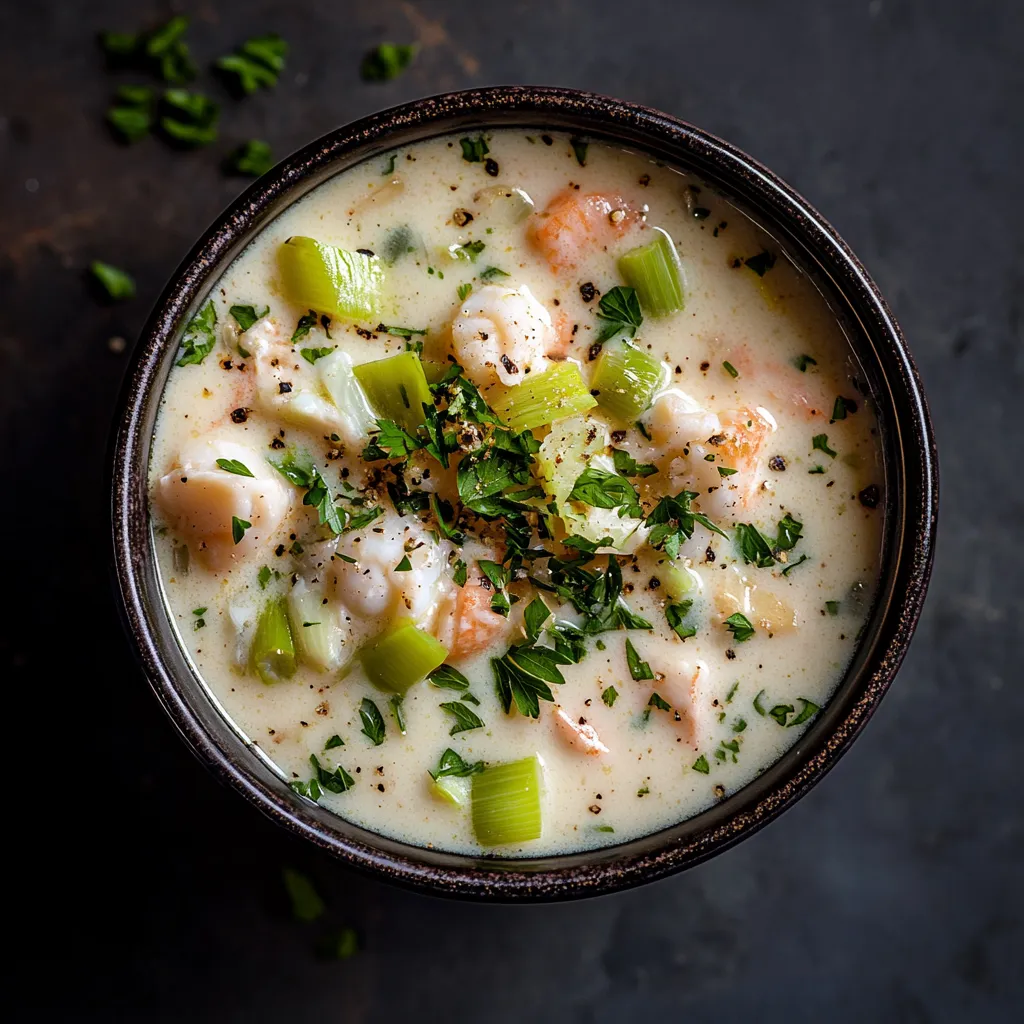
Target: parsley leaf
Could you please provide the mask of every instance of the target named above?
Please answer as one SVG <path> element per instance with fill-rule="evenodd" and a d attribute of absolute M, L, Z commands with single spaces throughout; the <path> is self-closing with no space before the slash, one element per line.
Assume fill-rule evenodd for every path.
<path fill-rule="evenodd" d="M 407 45 L 384 42 L 365 54 L 361 64 L 360 73 L 364 81 L 373 82 L 389 81 L 398 77 L 411 65 L 418 51 L 418 46 L 414 44 Z"/>
<path fill-rule="evenodd" d="M 449 248 L 449 251 L 454 258 L 475 263 L 476 259 L 486 246 L 484 242 L 480 240 L 474 240 L 461 245 L 454 245 Z"/>
<path fill-rule="evenodd" d="M 665 608 L 666 619 L 669 625 L 682 640 L 692 637 L 696 635 L 696 627 L 683 624 L 683 620 L 691 610 L 693 604 L 693 600 L 684 600 L 677 604 L 667 604 Z"/>
<path fill-rule="evenodd" d="M 634 458 L 626 451 L 613 448 L 612 453 L 615 470 L 623 476 L 632 477 L 645 477 L 658 473 L 657 467 L 652 464 L 638 464 Z"/>
<path fill-rule="evenodd" d="M 437 769 L 429 773 L 434 780 L 444 777 L 467 777 L 482 772 L 484 768 L 484 761 L 470 763 L 463 759 L 457 752 L 450 748 L 446 748 L 440 758 Z"/>
<path fill-rule="evenodd" d="M 263 565 L 259 570 L 257 576 L 258 582 L 261 589 L 265 589 L 272 576 L 272 571 L 269 566 Z"/>
<path fill-rule="evenodd" d="M 296 328 L 290 340 L 293 344 L 306 337 L 312 329 L 318 325 L 319 317 L 315 310 L 310 309 L 307 314 L 301 316 L 298 321 Z"/>
<path fill-rule="evenodd" d="M 243 143 L 226 158 L 225 167 L 228 172 L 240 175 L 258 177 L 269 171 L 274 164 L 271 147 L 265 140 L 251 139 Z"/>
<path fill-rule="evenodd" d="M 643 317 L 635 290 L 631 287 L 618 286 L 611 289 L 602 296 L 599 302 L 598 318 L 605 322 L 596 340 L 599 344 L 621 333 L 631 338 L 635 336 L 637 330 L 643 322 Z"/>
<path fill-rule="evenodd" d="M 831 421 L 845 420 L 848 413 L 856 413 L 858 407 L 856 401 L 837 396 L 835 400 Z"/>
<path fill-rule="evenodd" d="M 90 270 L 94 278 L 104 290 L 108 298 L 114 301 L 119 301 L 134 298 L 136 289 L 133 278 L 126 272 L 110 264 L 97 260 L 90 263 Z"/>
<path fill-rule="evenodd" d="M 710 768 L 705 755 L 701 754 L 691 766 L 693 770 L 705 775 L 709 774 Z"/>
<path fill-rule="evenodd" d="M 813 702 L 803 697 L 796 698 L 803 706 L 793 719 L 788 723 L 788 727 L 800 725 L 812 717 L 820 710 L 820 706 Z"/>
<path fill-rule="evenodd" d="M 336 350 L 336 346 L 328 347 L 312 347 L 300 349 L 300 353 L 304 359 L 311 364 L 315 364 L 318 360 L 330 354 Z"/>
<path fill-rule="evenodd" d="M 248 39 L 235 53 L 219 58 L 214 66 L 227 77 L 237 92 L 248 95 L 262 88 L 271 88 L 277 83 L 279 75 L 283 71 L 289 45 L 276 33 Z"/>
<path fill-rule="evenodd" d="M 473 139 L 466 137 L 459 140 L 462 151 L 463 159 L 470 163 L 478 162 L 482 162 L 489 152 L 489 148 L 483 136 L 481 135 Z"/>
<path fill-rule="evenodd" d="M 526 717 L 539 718 L 539 700 L 555 701 L 548 684 L 564 684 L 564 679 L 558 666 L 569 663 L 569 659 L 552 648 L 524 646 L 512 646 L 501 659 L 492 659 L 498 695 L 505 713 L 508 714 L 514 701 L 519 712 Z"/>
<path fill-rule="evenodd" d="M 648 702 L 648 707 L 656 708 L 660 710 L 667 711 L 671 711 L 671 705 L 666 701 L 656 692 L 652 692 L 651 696 Z M 652 677 L 643 677 L 647 679 Z"/>
<path fill-rule="evenodd" d="M 804 562 L 808 560 L 808 556 L 804 553 L 796 562 L 790 563 L 782 570 L 782 576 L 788 576 L 791 571 Z"/>
<path fill-rule="evenodd" d="M 654 674 L 648 663 L 642 660 L 629 638 L 625 639 L 625 652 L 628 666 L 631 677 L 636 681 L 650 679 L 654 679 Z"/>
<path fill-rule="evenodd" d="M 344 741 L 338 734 L 334 734 L 328 739 L 324 745 L 324 750 L 329 750 L 344 745 Z"/>
<path fill-rule="evenodd" d="M 449 731 L 449 735 L 455 735 L 461 732 L 468 731 L 484 727 L 484 723 L 473 710 L 460 701 L 444 702 L 438 706 L 454 717 L 455 723 Z"/>
<path fill-rule="evenodd" d="M 754 635 L 756 631 L 749 619 L 741 613 L 737 612 L 727 618 L 723 623 L 732 634 L 734 639 L 737 643 L 745 641 L 749 639 Z"/>
<path fill-rule="evenodd" d="M 602 692 L 601 697 L 606 706 L 611 707 L 613 706 L 619 695 L 614 686 L 609 686 Z"/>
<path fill-rule="evenodd" d="M 823 433 L 814 436 L 812 440 L 812 448 L 823 452 L 833 459 L 837 456 L 837 452 L 828 446 L 828 435 Z"/>
<path fill-rule="evenodd" d="M 775 265 L 777 258 L 774 254 L 770 253 L 765 249 L 761 253 L 744 260 L 744 264 L 761 277 Z"/>
<path fill-rule="evenodd" d="M 812 357 L 805 354 L 800 354 L 794 360 L 794 364 L 800 372 L 806 372 L 809 365 L 817 365 L 817 361 Z"/>
<path fill-rule="evenodd" d="M 402 572 L 411 571 L 412 567 L 407 554 L 405 554 L 394 570 L 396 572 Z"/>
<path fill-rule="evenodd" d="M 395 720 L 396 724 L 401 735 L 406 735 L 407 730 L 403 707 L 404 703 L 404 696 L 401 694 L 395 694 L 390 697 L 388 702 Z"/>
<path fill-rule="evenodd" d="M 504 278 L 510 276 L 508 273 L 495 266 L 489 266 L 479 273 L 479 278 L 483 281 L 491 281 L 498 278 Z"/>
<path fill-rule="evenodd" d="M 467 282 L 459 285 L 457 288 L 457 292 L 460 302 L 465 300 L 472 291 L 473 285 Z"/>
<path fill-rule="evenodd" d="M 323 790 L 338 794 L 343 793 L 354 786 L 354 781 L 341 765 L 333 771 L 323 768 L 315 754 L 310 754 L 310 761 L 314 771 L 314 776 L 307 782 L 293 781 L 288 784 L 293 790 L 301 795 L 307 796 L 315 801 L 319 800 Z"/>
<path fill-rule="evenodd" d="M 108 123 L 114 131 L 124 142 L 135 142 L 146 136 L 152 128 L 155 103 L 155 95 L 153 89 L 147 86 L 135 85 L 124 85 L 119 88 L 116 94 L 114 105 L 108 109 L 106 116 Z"/>
<path fill-rule="evenodd" d="M 303 874 L 291 868 L 284 868 L 282 873 L 284 885 L 290 901 L 293 917 L 297 920 L 305 922 L 315 921 L 323 915 L 326 909 L 324 902 L 315 889 L 309 878 Z"/>
<path fill-rule="evenodd" d="M 507 589 L 511 576 L 509 568 L 501 564 L 488 560 L 478 560 L 477 565 L 494 590 L 490 606 L 491 610 L 507 618 L 510 610 L 510 602 Z"/>
<path fill-rule="evenodd" d="M 368 737 L 375 746 L 381 745 L 384 741 L 386 729 L 384 720 L 376 704 L 368 698 L 363 698 L 359 708 L 359 713 L 363 728 L 361 732 Z"/>
<path fill-rule="evenodd" d="M 797 543 L 801 539 L 803 524 L 795 520 L 790 514 L 786 513 L 782 520 L 778 524 L 778 534 L 775 545 L 776 550 L 790 551 Z"/>
<path fill-rule="evenodd" d="M 376 332 L 398 337 L 408 340 L 415 336 L 424 336 L 428 334 L 428 329 L 418 329 L 399 326 L 387 325 L 380 323 L 376 328 Z"/>
<path fill-rule="evenodd" d="M 229 310 L 229 313 L 236 322 L 242 332 L 248 331 L 256 322 L 269 314 L 269 306 L 264 307 L 263 311 L 258 311 L 253 305 L 232 305 Z"/>
<path fill-rule="evenodd" d="M 390 420 L 377 420 L 379 433 L 372 434 L 362 453 L 363 461 L 375 461 L 383 459 L 403 459 L 414 452 L 425 447 L 426 442 L 412 435 L 399 425 Z"/>
<path fill-rule="evenodd" d="M 825 605 L 827 612 L 830 617 L 834 617 L 838 616 L 840 607 L 840 601 L 826 601 Z"/>
<path fill-rule="evenodd" d="M 663 548 L 670 559 L 675 560 L 678 556 L 682 544 L 693 536 L 695 524 L 699 523 L 712 532 L 724 537 L 728 536 L 703 514 L 690 510 L 690 502 L 698 497 L 698 493 L 684 490 L 677 495 L 664 497 L 647 517 L 647 524 L 652 527 L 649 536 L 649 543 L 656 548 Z"/>
<path fill-rule="evenodd" d="M 769 544 L 756 528 L 752 524 L 736 523 L 736 537 L 745 563 L 752 563 L 761 568 L 771 567 L 776 561 Z"/>
<path fill-rule="evenodd" d="M 217 140 L 217 123 L 219 116 L 219 106 L 204 94 L 177 88 L 165 90 L 161 103 L 162 115 L 159 123 L 164 134 L 173 141 L 184 145 L 201 146 Z"/>
<path fill-rule="evenodd" d="M 736 378 L 739 376 L 739 372 L 735 368 L 729 361 L 725 361 L 721 364 L 726 371 L 731 377 Z"/>
<path fill-rule="evenodd" d="M 216 343 L 215 329 L 217 324 L 217 317 L 214 303 L 211 298 L 195 315 L 186 327 L 181 340 L 181 354 L 176 364 L 180 366 L 201 364 L 214 347 Z"/>
<path fill-rule="evenodd" d="M 467 690 L 470 685 L 469 681 L 461 672 L 449 665 L 443 664 L 428 675 L 429 682 L 436 687 L 460 691 Z"/>
<path fill-rule="evenodd" d="M 222 458 L 216 459 L 216 465 L 222 470 L 229 473 L 245 477 L 254 478 L 254 475 L 244 464 L 237 460 Z"/>
<path fill-rule="evenodd" d="M 537 639 L 545 622 L 550 617 L 551 613 L 542 599 L 538 597 L 531 601 L 524 611 L 524 626 L 527 638 L 532 643 Z"/>
<path fill-rule="evenodd" d="M 577 479 L 569 496 L 569 501 L 579 501 L 594 507 L 608 509 L 622 507 L 621 515 L 642 516 L 638 493 L 632 484 L 621 475 L 588 465 Z"/>
<path fill-rule="evenodd" d="M 570 144 L 578 164 L 582 167 L 586 165 L 586 161 L 589 144 L 581 139 L 575 136 L 570 139 Z"/>
<path fill-rule="evenodd" d="M 252 525 L 250 521 L 243 520 L 236 516 L 232 516 L 231 525 L 233 542 L 236 545 L 240 543 L 244 537 L 245 533 Z"/>

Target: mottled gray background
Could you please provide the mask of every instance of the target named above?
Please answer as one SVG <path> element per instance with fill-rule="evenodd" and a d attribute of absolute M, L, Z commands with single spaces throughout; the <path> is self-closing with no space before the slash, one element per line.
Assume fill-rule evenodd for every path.
<path fill-rule="evenodd" d="M 176 154 L 152 139 L 128 150 L 111 141 L 101 121 L 113 85 L 91 38 L 98 28 L 136 28 L 161 21 L 171 8 L 160 2 L 32 0 L 0 9 L 0 375 L 4 432 L 4 607 L 0 630 L 5 706 L 8 965 L 16 976 L 3 1005 L 20 1020 L 560 1021 L 676 1020 L 986 1022 L 1024 1019 L 1022 840 L 1022 426 L 1024 263 L 1024 16 L 1020 3 L 941 0 L 679 2 L 635 0 L 185 3 L 193 48 L 204 63 L 254 33 L 276 29 L 293 44 L 287 72 L 275 91 L 224 105 L 222 143 L 203 152 Z M 364 880 L 306 849 L 208 778 L 175 737 L 129 657 L 108 592 L 108 516 L 100 473 L 111 413 L 126 358 L 107 349 L 112 335 L 134 340 L 163 283 L 194 240 L 244 183 L 218 173 L 221 155 L 247 136 L 267 137 L 278 156 L 367 111 L 445 89 L 509 81 L 585 87 L 665 109 L 735 142 L 785 177 L 830 219 L 870 267 L 905 328 L 928 390 L 942 458 L 942 528 L 932 592 L 914 645 L 898 681 L 858 745 L 816 791 L 755 838 L 688 874 L 636 891 L 575 905 L 517 908 L 443 903 Z M 314 875 L 339 921 L 358 927 L 365 949 L 349 962 L 320 963 L 311 953 L 312 933 L 287 917 L 278 877 L 286 862 Z M 423 42 L 415 68 L 392 85 L 363 85 L 356 74 L 361 53 L 383 39 Z M 132 270 L 140 287 L 136 300 L 110 308 L 92 301 L 81 272 L 97 256 Z"/>

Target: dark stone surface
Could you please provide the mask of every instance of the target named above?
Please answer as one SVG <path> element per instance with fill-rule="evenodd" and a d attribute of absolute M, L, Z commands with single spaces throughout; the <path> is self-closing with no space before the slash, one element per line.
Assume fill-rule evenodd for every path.
<path fill-rule="evenodd" d="M 255 31 L 279 30 L 294 46 L 277 91 L 224 104 L 222 142 L 208 151 L 175 154 L 151 139 L 127 151 L 108 139 L 101 118 L 114 84 L 90 39 L 97 28 L 133 28 L 165 17 L 163 3 L 42 1 L 0 8 L 0 390 L 7 456 L 3 509 L 8 599 L 0 640 L 6 690 L 16 699 L 6 721 L 9 966 L 17 979 L 4 1004 L 20 1020 L 487 1020 L 750 1019 L 758 1021 L 1011 1021 L 1024 1015 L 1021 751 L 1022 550 L 1016 536 L 1022 511 L 1020 390 L 1024 381 L 1024 196 L 1023 191 L 1024 10 L 1018 4 L 945 0 L 699 4 L 566 0 L 305 5 L 268 2 L 191 4 L 193 49 L 204 63 Z M 369 110 L 442 89 L 517 80 L 586 87 L 662 108 L 734 141 L 788 179 L 829 217 L 874 273 L 905 329 L 929 390 L 944 476 L 941 538 L 931 595 L 914 647 L 889 697 L 857 746 L 816 791 L 755 838 L 691 873 L 627 894 L 571 905 L 523 908 L 444 903 L 368 882 L 311 853 L 209 779 L 176 739 L 131 662 L 110 598 L 108 524 L 101 464 L 124 357 L 108 350 L 109 337 L 134 338 L 169 272 L 242 182 L 219 175 L 222 153 L 249 136 L 267 137 L 279 154 Z M 317 880 L 338 922 L 357 926 L 366 949 L 354 960 L 324 964 L 311 954 L 314 932 L 289 920 L 278 883 L 282 864 L 301 866 Z M 425 47 L 412 71 L 393 85 L 360 83 L 357 60 L 377 40 L 419 38 Z M 138 299 L 112 308 L 93 301 L 82 271 L 96 257 L 130 268 L 139 283 Z"/>

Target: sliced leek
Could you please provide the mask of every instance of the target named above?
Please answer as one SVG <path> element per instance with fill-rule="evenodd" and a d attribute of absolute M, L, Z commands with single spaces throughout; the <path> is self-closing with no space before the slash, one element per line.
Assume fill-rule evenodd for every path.
<path fill-rule="evenodd" d="M 285 241 L 279 251 L 279 264 L 284 294 L 297 306 L 347 320 L 372 320 L 379 312 L 384 279 L 382 263 L 377 257 L 349 251 L 303 236 L 293 236 Z"/>
<path fill-rule="evenodd" d="M 556 363 L 543 373 L 528 376 L 518 385 L 496 389 L 489 398 L 493 411 L 515 431 L 530 430 L 586 411 L 597 404 L 581 375 L 578 365 L 572 362 Z"/>
<path fill-rule="evenodd" d="M 458 806 L 463 806 L 469 802 L 471 794 L 472 782 L 470 778 L 445 776 L 437 779 L 430 779 L 431 792 L 434 796 L 448 803 Z"/>
<path fill-rule="evenodd" d="M 398 355 L 354 366 L 354 373 L 377 417 L 395 422 L 411 433 L 415 433 L 418 427 L 424 423 L 423 403 L 431 405 L 433 400 L 420 359 L 414 352 L 405 352 Z"/>
<path fill-rule="evenodd" d="M 364 439 L 376 426 L 376 421 L 367 399 L 355 375 L 351 357 L 345 352 L 338 350 L 318 361 L 317 368 L 324 389 L 337 409 L 341 421 L 344 440 L 353 445 Z"/>
<path fill-rule="evenodd" d="M 292 634 L 304 664 L 308 664 L 320 671 L 331 671 L 341 666 L 344 640 L 337 614 L 329 604 L 325 604 L 322 590 L 310 586 L 301 578 L 291 589 L 288 595 L 288 610 Z"/>
<path fill-rule="evenodd" d="M 577 479 L 587 466 L 591 457 L 602 453 L 611 441 L 603 422 L 586 417 L 579 416 L 563 420 L 553 427 L 543 442 L 536 456 L 537 470 L 546 491 L 559 506 L 567 499 Z"/>
<path fill-rule="evenodd" d="M 539 838 L 542 830 L 541 805 L 541 769 L 536 755 L 521 760 L 487 766 L 483 772 L 472 777 L 472 818 L 476 838 L 484 846 L 516 844 Z"/>
<path fill-rule="evenodd" d="M 280 682 L 294 675 L 297 664 L 294 641 L 289 625 L 285 599 L 273 599 L 267 603 L 260 615 L 256 628 L 251 649 L 251 665 L 262 681 L 268 685 Z"/>
<path fill-rule="evenodd" d="M 629 342 L 620 340 L 611 342 L 605 345 L 597 361 L 592 382 L 593 389 L 597 392 L 597 403 L 610 414 L 623 422 L 632 423 L 648 408 L 656 392 L 661 388 L 665 375 L 664 364 Z"/>
<path fill-rule="evenodd" d="M 447 649 L 433 637 L 417 628 L 411 621 L 405 620 L 379 636 L 360 652 L 360 657 L 363 668 L 370 681 L 380 689 L 403 694 L 414 684 L 424 679 L 432 671 L 441 665 L 447 657 Z"/>
<path fill-rule="evenodd" d="M 643 312 L 657 318 L 684 309 L 684 295 L 682 285 L 679 259 L 670 236 L 660 228 L 654 228 L 656 238 L 646 245 L 635 248 L 622 255 L 618 262 L 619 271 L 636 292 Z"/>

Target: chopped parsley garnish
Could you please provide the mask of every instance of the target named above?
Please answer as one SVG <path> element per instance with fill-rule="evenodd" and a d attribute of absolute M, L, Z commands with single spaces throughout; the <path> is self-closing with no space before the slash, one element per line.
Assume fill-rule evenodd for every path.
<path fill-rule="evenodd" d="M 745 265 L 761 277 L 775 265 L 777 257 L 765 249 L 760 253 L 744 260 Z"/>
<path fill-rule="evenodd" d="M 637 330 L 644 321 L 636 291 L 631 287 L 617 286 L 605 293 L 599 301 L 598 319 L 604 322 L 596 340 L 601 343 L 621 334 L 631 338 L 635 336 Z"/>
<path fill-rule="evenodd" d="M 494 590 L 490 606 L 491 610 L 507 618 L 511 607 L 507 587 L 511 578 L 511 573 L 508 566 L 489 560 L 478 560 L 477 565 Z"/>
<path fill-rule="evenodd" d="M 734 639 L 737 643 L 746 641 L 752 637 L 756 631 L 749 619 L 741 613 L 737 612 L 727 618 L 723 623 L 732 634 Z"/>
<path fill-rule="evenodd" d="M 755 527 L 750 524 L 738 523 L 736 527 L 736 537 L 745 563 L 752 563 L 761 568 L 769 567 L 776 562 L 770 545 Z"/>
<path fill-rule="evenodd" d="M 204 628 L 206 624 L 203 615 L 207 612 L 207 607 L 201 607 L 192 610 L 192 613 L 196 618 L 193 624 L 194 631 Z"/>
<path fill-rule="evenodd" d="M 472 291 L 473 287 L 472 284 L 467 282 L 459 285 L 457 288 L 458 297 L 460 301 L 464 301 Z"/>
<path fill-rule="evenodd" d="M 309 923 L 316 920 L 322 916 L 327 908 L 309 878 L 300 872 L 290 868 L 284 868 L 282 874 L 285 889 L 289 898 L 293 917 L 297 920 Z"/>
<path fill-rule="evenodd" d="M 775 550 L 790 551 L 801 538 L 803 524 L 796 520 L 787 512 L 778 524 L 778 534 L 775 544 Z"/>
<path fill-rule="evenodd" d="M 454 583 L 459 587 L 463 587 L 467 581 L 468 571 L 468 567 L 464 560 L 459 559 L 456 563 L 452 578 Z"/>
<path fill-rule="evenodd" d="M 793 727 L 802 724 L 808 720 L 820 710 L 820 706 L 806 698 L 798 697 L 797 699 L 803 706 L 793 719 L 788 723 L 788 727 Z"/>
<path fill-rule="evenodd" d="M 817 365 L 817 361 L 809 355 L 801 354 L 794 359 L 794 364 L 799 371 L 806 372 L 809 365 Z"/>
<path fill-rule="evenodd" d="M 482 162 L 489 152 L 489 148 L 483 136 L 481 135 L 473 139 L 466 137 L 459 140 L 462 151 L 463 159 L 470 163 Z"/>
<path fill-rule="evenodd" d="M 491 281 L 500 278 L 509 277 L 508 273 L 495 266 L 489 266 L 480 272 L 479 276 L 482 281 Z"/>
<path fill-rule="evenodd" d="M 313 347 L 300 349 L 300 353 L 304 359 L 311 364 L 315 364 L 320 359 L 330 354 L 336 350 L 336 346 L 330 346 L 328 347 Z"/>
<path fill-rule="evenodd" d="M 406 723 L 404 715 L 404 696 L 401 694 L 395 694 L 390 697 L 388 702 L 400 734 L 405 735 L 407 731 Z"/>
<path fill-rule="evenodd" d="M 825 601 L 826 610 L 829 616 L 834 617 L 838 616 L 840 608 L 840 601 Z"/>
<path fill-rule="evenodd" d="M 834 405 L 831 420 L 833 422 L 846 419 L 848 413 L 856 413 L 858 407 L 856 401 L 837 396 Z"/>
<path fill-rule="evenodd" d="M 116 94 L 114 105 L 109 108 L 106 115 L 107 122 L 118 136 L 125 142 L 136 142 L 148 135 L 152 128 L 155 104 L 155 93 L 150 87 L 138 85 L 124 85 L 119 88 Z"/>
<path fill-rule="evenodd" d="M 639 518 L 642 514 L 638 494 L 634 486 L 624 477 L 591 465 L 584 469 L 577 479 L 569 496 L 569 501 L 579 501 L 594 507 L 607 509 L 620 508 L 620 516 L 629 515 Z"/>
<path fill-rule="evenodd" d="M 418 329 L 400 326 L 388 325 L 382 323 L 377 326 L 376 331 L 408 340 L 415 336 L 424 336 L 428 333 L 428 329 Z"/>
<path fill-rule="evenodd" d="M 625 651 L 627 663 L 631 677 L 636 681 L 654 679 L 654 674 L 647 662 L 641 659 L 632 642 L 627 638 L 625 641 Z"/>
<path fill-rule="evenodd" d="M 295 343 L 303 339 L 309 334 L 310 330 L 316 328 L 319 322 L 319 316 L 315 310 L 310 309 L 307 314 L 301 316 L 298 321 L 290 341 Z"/>
<path fill-rule="evenodd" d="M 381 745 L 384 741 L 386 729 L 384 720 L 375 702 L 367 698 L 363 698 L 359 708 L 359 714 L 363 726 L 361 732 L 368 737 L 375 746 Z"/>
<path fill-rule="evenodd" d="M 684 624 L 683 620 L 689 613 L 693 604 L 693 600 L 685 600 L 675 604 L 667 604 L 665 608 L 666 621 L 682 641 L 696 635 L 696 627 Z"/>
<path fill-rule="evenodd" d="M 833 459 L 837 456 L 837 452 L 828 446 L 828 435 L 823 433 L 814 436 L 812 440 L 812 448 L 823 452 Z"/>
<path fill-rule="evenodd" d="M 449 665 L 444 664 L 433 671 L 427 677 L 430 683 L 436 687 L 460 691 L 467 690 L 470 685 L 469 681 L 461 672 Z"/>
<path fill-rule="evenodd" d="M 440 708 L 454 717 L 455 723 L 449 731 L 449 735 L 455 735 L 461 732 L 468 731 L 484 727 L 484 723 L 473 710 L 460 701 L 453 701 L 440 704 Z"/>
<path fill-rule="evenodd" d="M 90 271 L 94 278 L 103 289 L 108 298 L 115 302 L 133 298 L 136 290 L 133 278 L 126 272 L 110 264 L 97 260 L 90 263 Z"/>
<path fill-rule="evenodd" d="M 467 777 L 482 772 L 484 768 L 484 761 L 468 762 L 460 756 L 457 752 L 450 748 L 446 748 L 440 758 L 437 770 L 428 772 L 434 780 L 444 777 Z"/>
<path fill-rule="evenodd" d="M 257 576 L 258 582 L 261 589 L 265 589 L 269 582 L 272 576 L 272 571 L 269 566 L 263 565 L 259 570 Z"/>
<path fill-rule="evenodd" d="M 723 361 L 722 365 L 725 370 L 731 377 L 736 378 L 739 376 L 739 372 L 735 368 L 729 361 Z"/>
<path fill-rule="evenodd" d="M 388 160 L 381 172 L 381 176 L 387 176 L 394 173 L 396 165 L 397 153 L 392 152 L 389 156 Z"/>
<path fill-rule="evenodd" d="M 724 537 L 728 536 L 703 514 L 690 510 L 690 502 L 698 497 L 698 493 L 684 490 L 677 495 L 663 497 L 647 518 L 647 524 L 652 527 L 649 536 L 649 543 L 656 548 L 663 548 L 670 559 L 675 560 L 683 543 L 692 537 L 697 522 L 710 531 Z"/>
<path fill-rule="evenodd" d="M 551 613 L 542 599 L 538 596 L 527 606 L 524 612 L 524 627 L 528 641 L 533 642 L 538 638 L 545 622 L 550 617 Z"/>
<path fill-rule="evenodd" d="M 809 470 L 808 469 L 808 473 L 812 475 L 823 474 L 827 471 L 825 469 L 821 464 L 817 464 Z"/>
<path fill-rule="evenodd" d="M 454 258 L 475 263 L 476 259 L 486 246 L 482 240 L 474 240 L 461 245 L 454 245 L 449 248 L 449 251 Z"/>
<path fill-rule="evenodd" d="M 251 522 L 241 519 L 236 516 L 232 516 L 231 525 L 233 542 L 236 545 L 240 543 L 244 537 L 246 531 L 252 527 Z"/>
<path fill-rule="evenodd" d="M 710 773 L 710 768 L 706 756 L 702 753 L 691 766 L 693 770 L 706 775 Z"/>
<path fill-rule="evenodd" d="M 648 702 L 648 707 L 655 708 L 664 711 L 671 711 L 671 705 L 666 701 L 656 692 L 652 692 L 651 696 Z"/>
<path fill-rule="evenodd" d="M 607 833 L 614 833 L 614 827 L 607 825 L 602 825 L 598 826 L 592 826 L 592 830 L 596 832 Z"/>
<path fill-rule="evenodd" d="M 548 684 L 563 684 L 565 680 L 557 666 L 571 662 L 566 656 L 551 648 L 524 645 L 511 647 L 501 659 L 492 659 L 497 691 L 505 713 L 509 713 L 514 702 L 520 714 L 533 718 L 539 717 L 539 700 L 555 701 Z"/>
<path fill-rule="evenodd" d="M 721 477 L 725 478 L 732 475 L 736 474 L 738 470 L 734 468 L 722 467 L 717 467 L 718 472 Z"/>
<path fill-rule="evenodd" d="M 274 163 L 271 147 L 265 140 L 251 139 L 242 144 L 228 156 L 225 162 L 226 169 L 231 173 L 248 176 L 258 177 L 270 170 Z"/>
<path fill-rule="evenodd" d="M 216 343 L 215 329 L 217 324 L 217 317 L 214 303 L 211 298 L 200 309 L 190 321 L 182 335 L 180 355 L 176 365 L 180 366 L 201 364 L 214 347 Z"/>
<path fill-rule="evenodd" d="M 268 459 L 272 466 L 294 485 L 307 490 L 302 503 L 315 509 L 320 523 L 327 526 L 336 535 L 350 530 L 362 529 L 383 513 L 379 506 L 352 513 L 334 504 L 326 481 L 308 459 L 300 459 L 294 451 L 289 451 L 278 460 Z"/>
<path fill-rule="evenodd" d="M 310 754 L 310 761 L 314 771 L 314 775 L 308 782 L 296 781 L 289 782 L 289 786 L 298 794 L 306 796 L 315 801 L 319 800 L 324 790 L 338 794 L 344 793 L 354 785 L 354 781 L 341 765 L 333 771 L 323 768 L 315 754 Z"/>
<path fill-rule="evenodd" d="M 626 477 L 645 477 L 658 473 L 657 467 L 652 464 L 638 464 L 630 454 L 624 450 L 612 448 L 613 461 L 616 472 Z"/>
<path fill-rule="evenodd" d="M 393 80 L 401 75 L 411 64 L 416 56 L 419 47 L 415 44 L 397 44 L 385 42 L 364 54 L 360 69 L 360 74 L 364 81 L 381 82 Z"/>
<path fill-rule="evenodd" d="M 222 470 L 229 473 L 246 477 L 253 478 L 254 474 L 244 464 L 237 460 L 222 458 L 216 459 L 216 465 Z"/>
<path fill-rule="evenodd" d="M 284 68 L 289 45 L 276 33 L 248 39 L 235 53 L 219 58 L 214 66 L 225 75 L 239 92 L 248 95 L 262 88 L 273 88 Z"/>
<path fill-rule="evenodd" d="M 790 563 L 782 570 L 782 575 L 787 576 L 791 571 L 804 562 L 808 560 L 808 556 L 804 553 L 796 562 Z"/>
<path fill-rule="evenodd" d="M 400 562 L 395 567 L 394 571 L 399 572 L 404 572 L 411 571 L 412 567 L 408 555 L 404 555 Z"/>
<path fill-rule="evenodd" d="M 344 745 L 343 739 L 337 734 L 333 734 L 326 742 L 324 745 L 324 750 L 331 750 Z"/>
<path fill-rule="evenodd" d="M 149 33 L 139 34 L 108 32 L 100 34 L 100 44 L 104 50 L 111 65 L 130 67 L 151 72 L 170 84 L 180 84 L 194 77 L 197 69 L 191 58 L 188 46 L 183 38 L 188 26 L 188 19 L 179 15 Z"/>
<path fill-rule="evenodd" d="M 609 686 L 602 692 L 601 697 L 606 706 L 612 707 L 618 697 L 618 692 L 614 686 Z"/>
<path fill-rule="evenodd" d="M 248 331 L 256 322 L 269 314 L 269 306 L 264 307 L 263 311 L 258 311 L 253 305 L 232 305 L 229 310 L 229 313 L 238 325 L 239 329 L 243 332 Z"/>
<path fill-rule="evenodd" d="M 587 154 L 589 144 L 581 139 L 575 136 L 570 139 L 570 144 L 578 164 L 582 167 L 586 165 Z"/>

